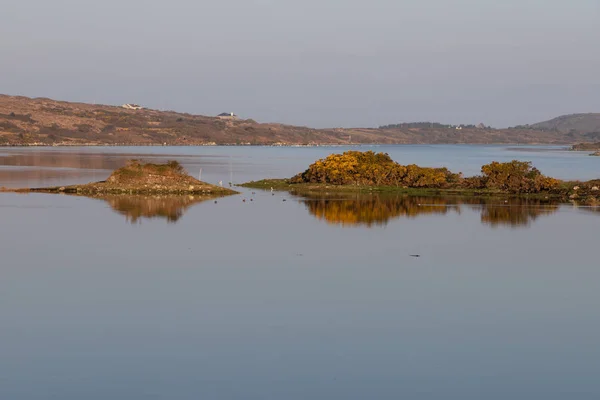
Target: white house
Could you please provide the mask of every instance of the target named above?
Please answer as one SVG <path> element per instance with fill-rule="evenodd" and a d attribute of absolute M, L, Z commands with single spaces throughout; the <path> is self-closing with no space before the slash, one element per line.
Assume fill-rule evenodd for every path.
<path fill-rule="evenodd" d="M 122 108 L 133 110 L 140 110 L 144 108 L 144 107 L 141 106 L 136 104 L 128 104 L 130 103 L 122 105 Z"/>
<path fill-rule="evenodd" d="M 232 112 L 230 113 L 222 113 L 217 116 L 218 118 L 223 119 L 228 119 L 233 120 L 239 118 Z"/>

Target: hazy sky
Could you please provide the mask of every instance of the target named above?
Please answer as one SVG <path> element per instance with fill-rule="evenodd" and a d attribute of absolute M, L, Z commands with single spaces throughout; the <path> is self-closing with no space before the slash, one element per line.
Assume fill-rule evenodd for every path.
<path fill-rule="evenodd" d="M 242 117 L 320 127 L 351 126 L 376 126 L 388 123 L 428 120 L 452 123 L 484 123 L 499 127 L 543 120 L 565 113 L 600 112 L 600 0 L 175 0 L 5 0 L 0 9 L 0 93 L 112 104 L 139 103 L 150 107 L 210 115 L 233 110 Z"/>

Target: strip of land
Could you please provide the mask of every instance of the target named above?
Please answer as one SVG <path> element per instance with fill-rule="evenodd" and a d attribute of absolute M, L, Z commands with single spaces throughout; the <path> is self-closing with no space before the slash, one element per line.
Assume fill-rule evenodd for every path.
<path fill-rule="evenodd" d="M 482 125 L 448 125 L 432 123 L 395 124 L 372 128 L 343 128 L 321 129 L 275 123 L 259 123 L 251 119 L 243 119 L 228 114 L 215 117 L 141 108 L 132 105 L 118 106 L 65 102 L 50 99 L 0 95 L 0 146 L 118 146 L 133 145 L 137 146 L 192 145 L 272 145 L 295 146 L 367 144 L 537 144 L 570 145 L 581 142 L 589 142 L 600 139 L 600 125 L 596 124 L 595 114 L 563 117 L 557 124 L 526 125 L 507 129 L 496 129 Z"/>
<path fill-rule="evenodd" d="M 593 151 L 593 153 L 589 155 L 594 156 L 600 156 L 600 142 L 596 142 L 592 143 L 579 143 L 575 145 L 572 146 L 572 150 L 577 151 Z"/>

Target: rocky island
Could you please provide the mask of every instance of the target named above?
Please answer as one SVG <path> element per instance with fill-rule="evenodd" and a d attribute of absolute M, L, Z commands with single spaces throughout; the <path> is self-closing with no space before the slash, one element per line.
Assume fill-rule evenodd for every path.
<path fill-rule="evenodd" d="M 465 177 L 460 173 L 454 173 L 445 168 L 432 168 L 413 165 L 402 165 L 394 161 L 386 154 L 372 152 L 348 151 L 342 154 L 333 154 L 310 165 L 307 170 L 289 179 L 272 179 L 246 183 L 242 186 L 261 189 L 284 190 L 299 194 L 308 193 L 321 193 L 349 191 L 368 192 L 390 192 L 417 195 L 505 196 L 535 198 L 559 201 L 576 200 L 586 204 L 597 204 L 600 200 L 600 179 L 586 182 L 567 182 L 545 176 L 529 162 L 515 161 L 504 163 L 495 162 L 482 166 L 480 176 Z"/>
<path fill-rule="evenodd" d="M 80 185 L 38 188 L 12 189 L 3 189 L 3 191 L 26 193 L 34 192 L 49 193 L 63 193 L 90 196 L 117 195 L 125 194 L 130 195 L 198 195 L 215 197 L 236 194 L 236 191 L 226 188 L 209 184 L 196 179 L 187 174 L 182 166 L 176 161 L 170 161 L 165 164 L 144 163 L 137 160 L 131 160 L 123 167 L 116 170 L 104 181 Z"/>

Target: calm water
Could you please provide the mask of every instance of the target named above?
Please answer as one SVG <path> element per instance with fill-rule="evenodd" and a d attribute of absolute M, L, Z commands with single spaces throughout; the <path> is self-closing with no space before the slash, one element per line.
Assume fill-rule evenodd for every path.
<path fill-rule="evenodd" d="M 400 399 L 600 399 L 600 311 L 598 233 L 600 229 L 600 210 L 539 202 L 340 195 L 309 198 L 244 190 L 241 195 L 213 200 L 185 197 L 109 197 L 98 199 L 59 195 L 0 193 L 0 399 Z M 152 160 L 179 159 L 192 174 L 214 183 L 294 175 L 316 159 L 344 148 L 162 148 L 0 149 L 0 186 L 18 187 L 76 183 L 103 179 L 130 157 Z M 381 146 L 372 149 L 387 152 L 398 162 L 447 167 L 470 175 L 491 160 L 530 160 L 546 174 L 567 179 L 591 179 L 600 176 L 600 159 L 555 148 L 508 149 L 497 146 Z"/>

